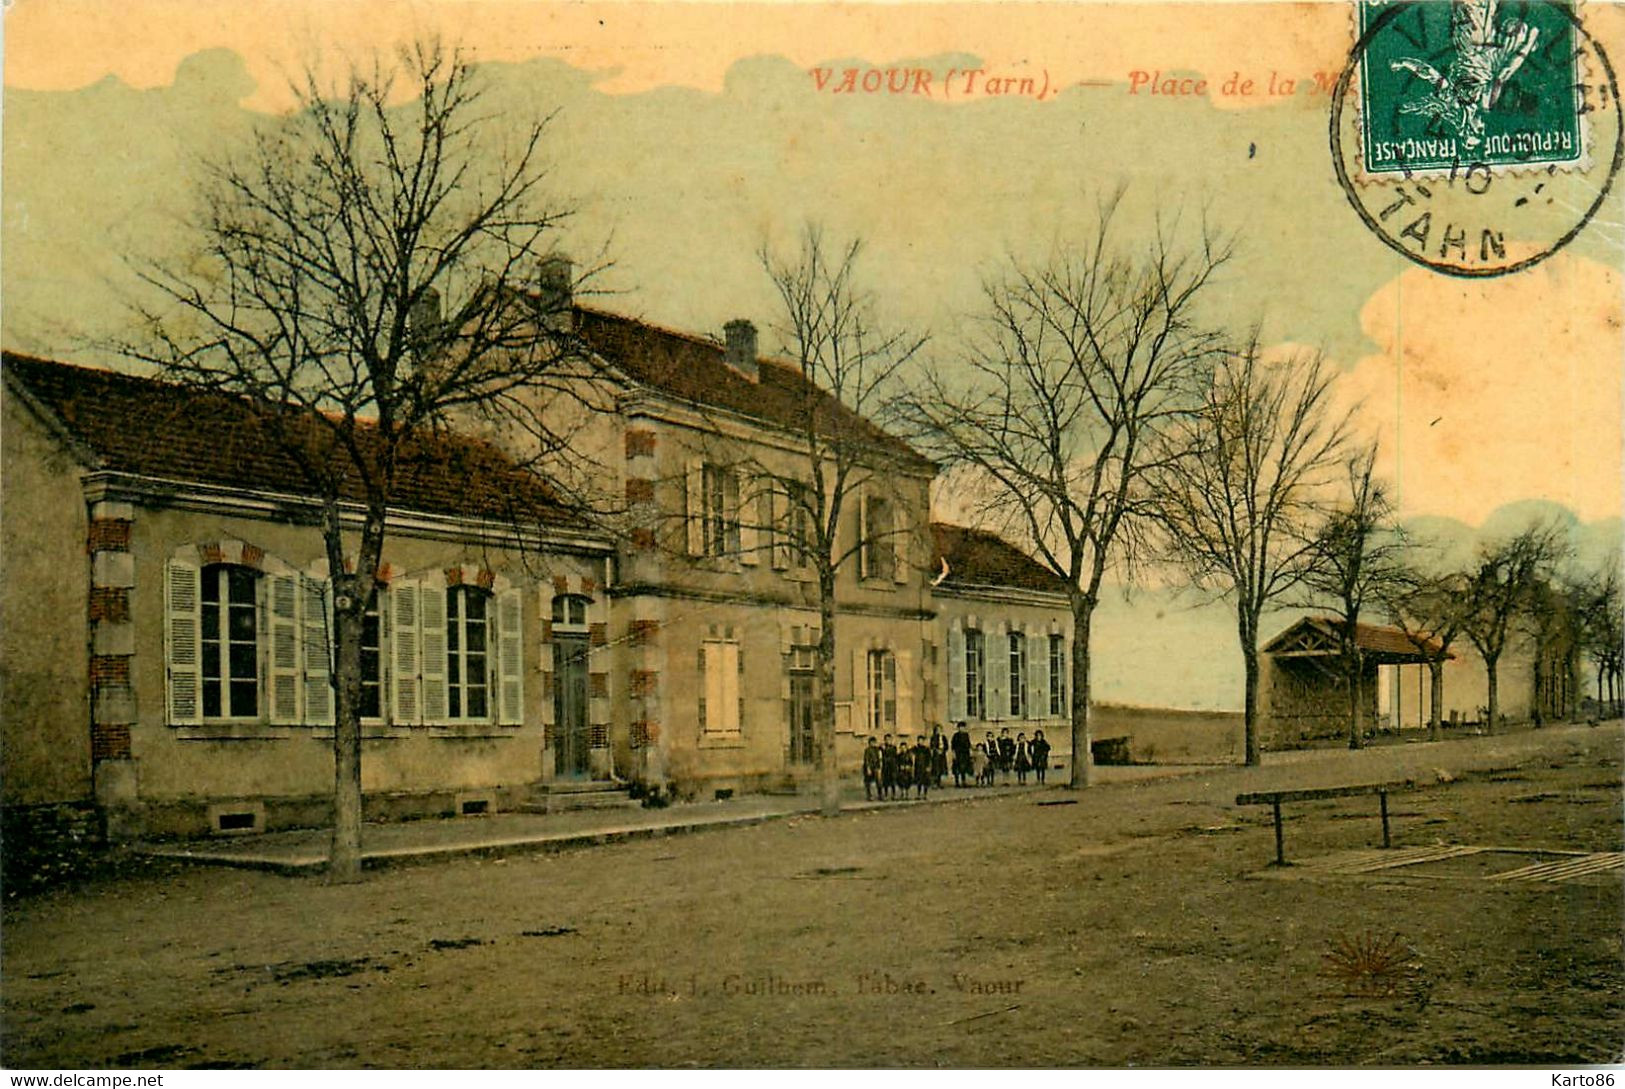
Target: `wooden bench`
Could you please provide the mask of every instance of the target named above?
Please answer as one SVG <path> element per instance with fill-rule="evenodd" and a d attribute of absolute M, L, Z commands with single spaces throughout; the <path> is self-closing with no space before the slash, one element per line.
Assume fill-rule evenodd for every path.
<path fill-rule="evenodd" d="M 1257 805 L 1271 805 L 1273 810 L 1276 851 L 1275 865 L 1285 866 L 1281 805 L 1287 802 L 1314 801 L 1375 794 L 1379 797 L 1382 828 L 1382 848 L 1391 848 L 1391 840 L 1388 807 L 1388 794 L 1414 790 L 1417 786 L 1413 779 L 1393 782 L 1322 788 L 1251 792 L 1238 794 L 1235 802 L 1238 806 Z"/>

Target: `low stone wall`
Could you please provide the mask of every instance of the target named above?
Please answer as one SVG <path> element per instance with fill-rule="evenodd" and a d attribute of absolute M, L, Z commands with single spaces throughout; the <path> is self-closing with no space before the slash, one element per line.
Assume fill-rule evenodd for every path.
<path fill-rule="evenodd" d="M 1243 715 L 1239 712 L 1204 711 L 1097 704 L 1092 709 L 1091 734 L 1094 739 L 1128 738 L 1128 762 L 1139 764 L 1213 763 L 1239 762 L 1243 756 Z"/>
<path fill-rule="evenodd" d="M 71 802 L 44 805 L 8 806 L 0 811 L 0 884 L 8 898 L 61 883 L 84 871 L 95 862 L 105 844 L 105 828 L 100 811 L 90 802 Z"/>

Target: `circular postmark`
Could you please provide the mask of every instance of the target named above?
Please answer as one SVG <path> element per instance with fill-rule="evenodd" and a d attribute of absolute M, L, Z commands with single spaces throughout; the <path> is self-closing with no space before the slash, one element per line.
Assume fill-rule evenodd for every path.
<path fill-rule="evenodd" d="M 1357 0 L 1357 42 L 1334 89 L 1330 121 L 1331 154 L 1340 186 L 1363 223 L 1389 248 L 1435 271 L 1468 278 L 1502 275 L 1530 267 L 1572 242 L 1603 206 L 1625 154 L 1616 76 L 1606 55 L 1569 5 L 1551 0 L 1450 0 Z"/>

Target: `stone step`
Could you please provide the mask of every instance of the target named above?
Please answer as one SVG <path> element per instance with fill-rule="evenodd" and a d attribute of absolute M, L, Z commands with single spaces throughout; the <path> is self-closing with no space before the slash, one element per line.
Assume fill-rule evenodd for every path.
<path fill-rule="evenodd" d="M 537 784 L 531 787 L 526 800 L 517 807 L 520 812 L 547 814 L 570 811 L 591 810 L 640 809 L 641 802 L 630 798 L 625 789 L 606 782 L 566 782 L 547 784 Z"/>
<path fill-rule="evenodd" d="M 550 794 L 591 793 L 609 791 L 624 792 L 624 787 L 608 780 L 574 779 L 567 779 L 541 783 L 534 783 L 528 788 L 532 795 Z"/>

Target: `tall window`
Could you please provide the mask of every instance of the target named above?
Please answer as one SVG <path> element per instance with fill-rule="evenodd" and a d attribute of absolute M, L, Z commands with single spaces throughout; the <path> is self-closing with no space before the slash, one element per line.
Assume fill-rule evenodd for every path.
<path fill-rule="evenodd" d="M 967 719 L 978 720 L 985 718 L 985 643 L 983 634 L 980 630 L 970 629 L 965 632 L 965 659 L 964 663 L 966 714 Z"/>
<path fill-rule="evenodd" d="M 714 556 L 736 554 L 740 548 L 739 503 L 739 482 L 736 473 L 722 467 L 706 464 L 703 473 L 702 505 L 704 554 Z"/>
<path fill-rule="evenodd" d="M 1051 634 L 1048 640 L 1049 668 L 1049 712 L 1051 716 L 1059 717 L 1065 713 L 1065 670 L 1064 637 L 1059 634 Z"/>
<path fill-rule="evenodd" d="M 815 497 L 809 485 L 798 481 L 783 482 L 782 491 L 775 501 L 782 503 L 778 523 L 774 527 L 777 538 L 774 555 L 774 565 L 780 569 L 805 567 L 809 564 L 813 542 L 813 526 Z"/>
<path fill-rule="evenodd" d="M 738 642 L 733 640 L 706 640 L 701 643 L 699 659 L 701 678 L 699 705 L 699 720 L 704 733 L 739 733 L 743 716 L 743 660 Z"/>
<path fill-rule="evenodd" d="M 873 733 L 894 732 L 898 726 L 896 661 L 893 654 L 886 650 L 870 650 L 867 655 L 868 689 L 869 706 L 867 710 L 868 730 Z"/>
<path fill-rule="evenodd" d="M 873 578 L 892 578 L 895 568 L 895 553 L 896 543 L 893 537 L 894 521 L 892 506 L 889 500 L 878 496 L 865 497 L 861 530 L 864 536 L 861 548 L 863 576 Z"/>
<path fill-rule="evenodd" d="M 361 676 L 362 680 L 360 712 L 361 718 L 382 718 L 382 648 L 379 597 L 376 595 L 364 612 L 361 643 Z"/>
<path fill-rule="evenodd" d="M 483 719 L 489 716 L 489 593 L 476 587 L 455 586 L 447 588 L 447 669 L 448 717 L 452 719 Z"/>
<path fill-rule="evenodd" d="M 1012 632 L 1008 635 L 1009 657 L 1009 713 L 1014 719 L 1025 715 L 1027 668 L 1027 652 L 1025 636 L 1021 633 Z"/>
<path fill-rule="evenodd" d="M 253 569 L 217 563 L 203 568 L 201 600 L 201 649 L 202 713 L 205 718 L 252 718 L 259 713 L 258 578 Z"/>

